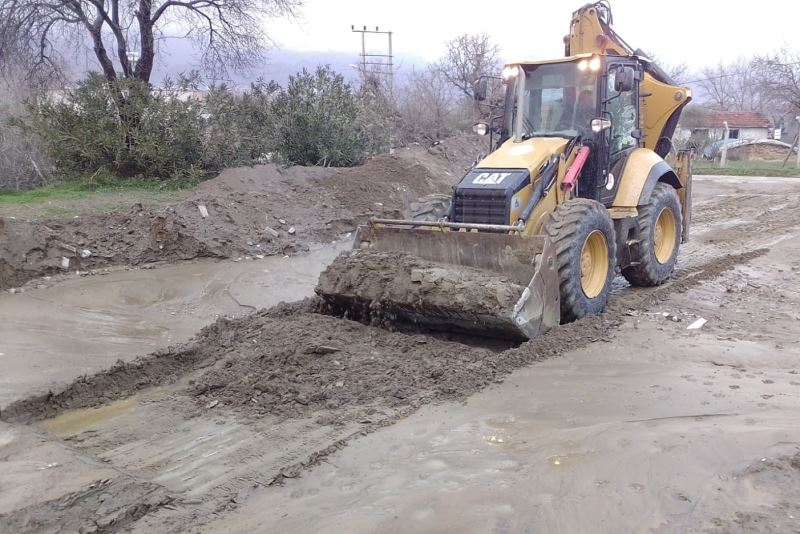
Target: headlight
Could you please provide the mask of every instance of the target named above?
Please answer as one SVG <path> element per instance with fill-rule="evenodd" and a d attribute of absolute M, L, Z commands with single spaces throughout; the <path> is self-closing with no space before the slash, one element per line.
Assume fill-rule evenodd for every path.
<path fill-rule="evenodd" d="M 588 70 L 592 72 L 596 72 L 600 69 L 601 65 L 601 59 L 597 56 L 593 56 L 592 58 L 580 60 L 577 64 L 578 71 L 584 72 Z"/>
<path fill-rule="evenodd" d="M 510 65 L 512 66 L 507 66 L 503 68 L 502 73 L 502 77 L 504 80 L 508 80 L 517 76 L 519 67 L 515 65 Z"/>
<path fill-rule="evenodd" d="M 591 119 L 591 128 L 594 133 L 598 133 L 606 129 L 611 127 L 611 121 L 608 119 L 599 118 Z"/>
<path fill-rule="evenodd" d="M 487 134 L 489 130 L 488 125 L 485 123 L 477 123 L 473 125 L 473 131 L 477 134 L 483 136 Z"/>

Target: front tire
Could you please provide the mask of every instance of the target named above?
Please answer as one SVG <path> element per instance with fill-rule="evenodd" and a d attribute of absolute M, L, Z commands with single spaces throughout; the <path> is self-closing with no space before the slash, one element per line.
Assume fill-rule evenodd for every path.
<path fill-rule="evenodd" d="M 639 243 L 632 248 L 632 265 L 622 270 L 622 274 L 632 286 L 649 287 L 660 285 L 670 278 L 674 270 L 678 255 L 681 239 L 682 217 L 680 202 L 676 190 L 667 183 L 657 183 L 647 205 L 640 207 L 634 237 Z"/>
<path fill-rule="evenodd" d="M 612 221 L 606 209 L 599 203 L 590 199 L 576 198 L 559 205 L 545 226 L 545 232 L 555 244 L 560 286 L 561 322 L 569 322 L 589 315 L 601 313 L 606 305 L 615 274 L 616 260 L 615 234 Z"/>

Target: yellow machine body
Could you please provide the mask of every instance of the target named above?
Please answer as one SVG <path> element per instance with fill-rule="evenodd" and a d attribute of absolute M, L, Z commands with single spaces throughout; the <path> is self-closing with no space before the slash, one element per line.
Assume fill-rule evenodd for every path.
<path fill-rule="evenodd" d="M 515 332 L 521 337 L 534 337 L 559 323 L 559 278 L 556 247 L 544 229 L 559 206 L 579 196 L 603 205 L 615 226 L 616 267 L 624 268 L 632 263 L 630 233 L 643 206 L 659 183 L 665 183 L 678 190 L 683 216 L 683 239 L 687 239 L 691 208 L 691 159 L 687 153 L 678 153 L 674 169 L 664 159 L 672 147 L 670 139 L 682 109 L 691 98 L 690 89 L 675 84 L 642 53 L 631 49 L 610 27 L 611 15 L 606 1 L 584 5 L 572 15 L 569 34 L 565 38 L 566 57 L 551 60 L 508 63 L 504 70 L 507 86 L 504 123 L 490 153 L 478 163 L 455 185 L 451 209 L 435 219 L 375 220 L 359 229 L 351 256 L 362 254 L 400 252 L 437 264 L 481 270 L 493 276 L 501 275 L 524 289 L 515 304 L 495 319 L 444 305 L 441 298 L 434 307 L 421 302 L 400 302 L 373 285 L 369 290 L 353 287 L 317 291 L 331 304 L 359 301 L 367 308 L 384 310 L 417 323 L 506 335 Z M 597 77 L 596 118 L 591 120 L 593 133 L 557 132 L 553 135 L 523 135 L 526 97 L 540 96 L 539 121 L 558 104 L 562 116 L 579 113 L 580 86 L 571 89 L 575 102 L 568 102 L 567 90 L 560 91 L 557 101 L 545 99 L 543 90 L 525 85 L 526 75 L 559 68 L 595 71 Z M 637 118 L 625 150 L 612 157 L 611 150 L 602 148 L 618 141 L 604 135 L 608 103 L 627 95 Z M 442 278 L 442 289 L 456 287 L 458 282 Z"/>

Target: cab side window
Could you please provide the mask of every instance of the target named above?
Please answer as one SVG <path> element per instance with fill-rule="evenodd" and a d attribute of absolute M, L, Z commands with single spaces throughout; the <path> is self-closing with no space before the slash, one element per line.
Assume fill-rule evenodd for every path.
<path fill-rule="evenodd" d="M 607 105 L 606 110 L 611 114 L 612 124 L 610 136 L 610 152 L 611 154 L 634 147 L 638 144 L 633 132 L 638 128 L 638 120 L 635 101 L 637 94 L 636 90 L 620 93 L 615 90 L 616 71 L 610 70 L 608 77 L 608 84 L 606 94 Z"/>

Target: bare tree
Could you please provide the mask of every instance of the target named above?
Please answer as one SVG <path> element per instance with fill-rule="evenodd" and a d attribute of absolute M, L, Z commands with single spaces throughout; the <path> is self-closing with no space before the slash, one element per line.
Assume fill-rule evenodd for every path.
<path fill-rule="evenodd" d="M 685 63 L 672 63 L 664 60 L 655 54 L 645 51 L 646 56 L 671 78 L 676 84 L 683 84 L 688 80 L 690 73 L 688 65 Z"/>
<path fill-rule="evenodd" d="M 688 65 L 685 63 L 663 63 L 659 66 L 678 84 L 684 84 L 689 79 L 690 73 Z"/>
<path fill-rule="evenodd" d="M 0 188 L 21 189 L 47 184 L 52 169 L 43 146 L 33 133 L 20 126 L 18 118 L 27 114 L 25 102 L 42 89 L 36 82 L 25 78 L 20 67 L 16 65 L 10 65 L 0 76 Z"/>
<path fill-rule="evenodd" d="M 397 100 L 399 119 L 399 135 L 403 141 L 416 141 L 435 142 L 453 134 L 457 130 L 466 126 L 469 122 L 469 107 L 464 98 L 454 94 L 457 90 L 451 84 L 438 67 L 432 66 L 424 70 L 411 72 L 405 85 L 400 88 Z"/>
<path fill-rule="evenodd" d="M 756 62 L 757 70 L 763 91 L 770 96 L 783 113 L 795 113 L 800 112 L 800 50 L 791 50 L 784 48 L 770 56 L 758 58 Z"/>
<path fill-rule="evenodd" d="M 716 67 L 708 67 L 702 70 L 703 79 L 698 81 L 711 105 L 717 109 L 731 111 L 754 111 L 767 112 L 771 104 L 770 95 L 764 92 L 757 66 L 757 61 L 752 58 L 740 58 L 728 64 L 720 62 Z"/>
<path fill-rule="evenodd" d="M 111 82 L 119 77 L 130 77 L 149 82 L 154 65 L 157 40 L 168 37 L 168 32 L 178 32 L 179 36 L 193 40 L 204 66 L 211 72 L 243 69 L 253 65 L 261 56 L 269 41 L 263 26 L 266 18 L 293 15 L 303 0 L 0 0 L 0 64 L 13 56 L 24 56 L 35 70 L 52 67 L 62 55 L 61 50 L 77 50 L 89 43 L 104 76 Z"/>
<path fill-rule="evenodd" d="M 436 65 L 447 81 L 454 86 L 467 97 L 472 98 L 474 94 L 475 82 L 483 75 L 489 75 L 496 74 L 500 69 L 499 47 L 492 42 L 487 34 L 463 34 L 446 43 L 447 53 Z"/>

